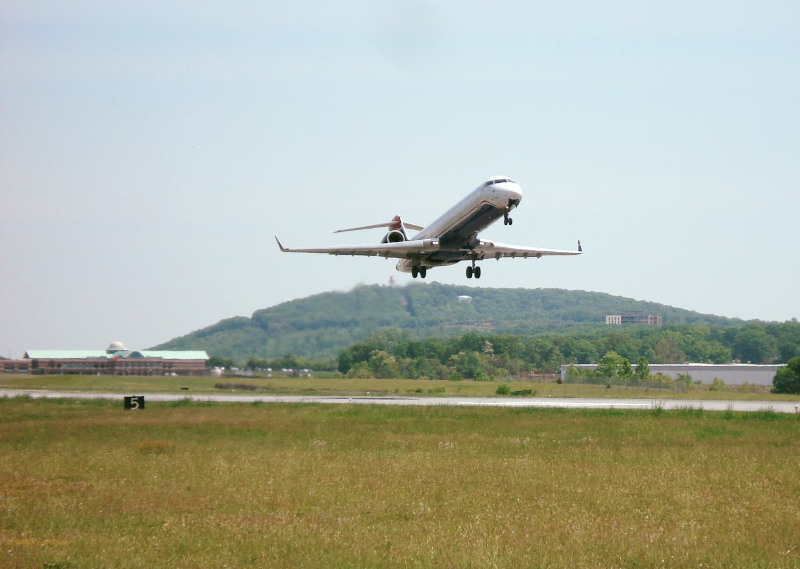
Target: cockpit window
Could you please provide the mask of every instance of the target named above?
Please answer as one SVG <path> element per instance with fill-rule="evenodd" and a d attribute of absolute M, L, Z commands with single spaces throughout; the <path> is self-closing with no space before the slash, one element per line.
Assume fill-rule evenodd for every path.
<path fill-rule="evenodd" d="M 483 187 L 486 187 L 495 184 L 509 182 L 514 183 L 513 180 L 505 178 L 501 178 L 499 179 L 491 180 L 486 182 Z"/>

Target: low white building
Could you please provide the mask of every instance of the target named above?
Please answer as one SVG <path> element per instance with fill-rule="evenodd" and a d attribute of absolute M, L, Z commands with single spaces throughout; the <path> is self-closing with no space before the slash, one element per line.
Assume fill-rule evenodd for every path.
<path fill-rule="evenodd" d="M 746 383 L 756 385 L 771 386 L 776 373 L 782 365 L 727 364 L 684 363 L 686 364 L 648 364 L 652 375 L 659 373 L 669 376 L 675 379 L 682 374 L 689 375 L 693 381 L 698 381 L 704 384 L 711 384 L 716 377 L 730 385 L 741 385 Z M 576 369 L 587 370 L 595 370 L 598 364 L 575 364 Z M 561 380 L 565 381 L 569 365 L 562 365 L 560 370 Z M 636 364 L 631 366 L 636 370 Z"/>

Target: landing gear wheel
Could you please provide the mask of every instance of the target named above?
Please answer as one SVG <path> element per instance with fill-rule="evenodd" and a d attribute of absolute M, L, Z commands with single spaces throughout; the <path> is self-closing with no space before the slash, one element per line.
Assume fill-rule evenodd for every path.
<path fill-rule="evenodd" d="M 426 266 L 425 268 L 424 266 L 419 268 L 419 272 L 420 278 L 425 279 L 426 277 Z"/>
<path fill-rule="evenodd" d="M 481 276 L 481 270 L 480 266 L 476 266 L 473 270 L 474 277 L 478 280 Z"/>
<path fill-rule="evenodd" d="M 504 216 L 504 225 L 512 225 L 513 223 L 513 219 L 510 217 L 509 217 L 508 213 L 505 213 Z"/>
<path fill-rule="evenodd" d="M 473 267 L 471 266 L 467 266 L 466 269 L 466 276 L 469 280 L 470 279 L 473 277 Z"/>
<path fill-rule="evenodd" d="M 412 278 L 417 278 L 418 275 L 420 270 L 418 266 L 414 265 L 416 266 L 412 266 L 411 272 L 412 276 Z"/>

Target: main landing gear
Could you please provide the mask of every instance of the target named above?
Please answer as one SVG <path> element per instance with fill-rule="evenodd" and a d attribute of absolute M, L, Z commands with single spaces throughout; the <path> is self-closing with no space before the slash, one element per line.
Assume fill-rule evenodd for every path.
<path fill-rule="evenodd" d="M 413 278 L 417 278 L 418 276 L 423 279 L 426 278 L 426 267 L 422 266 L 418 266 L 414 265 L 416 266 L 412 266 L 411 273 Z"/>
<path fill-rule="evenodd" d="M 513 224 L 513 220 L 509 215 L 507 211 L 504 215 L 504 225 L 511 225 Z"/>
<path fill-rule="evenodd" d="M 473 259 L 472 265 L 466 267 L 466 276 L 468 279 L 474 276 L 478 280 L 481 276 L 481 268 L 475 265 L 475 261 Z"/>

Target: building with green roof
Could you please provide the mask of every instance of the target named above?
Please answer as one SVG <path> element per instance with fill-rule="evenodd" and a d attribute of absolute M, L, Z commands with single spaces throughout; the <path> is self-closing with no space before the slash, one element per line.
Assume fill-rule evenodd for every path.
<path fill-rule="evenodd" d="M 106 350 L 41 350 L 35 349 L 26 351 L 22 360 L 17 360 L 14 366 L 11 360 L 5 360 L 2 371 L 28 372 L 38 374 L 124 375 L 204 375 L 207 371 L 208 354 L 204 351 L 175 351 L 129 350 L 120 342 L 112 342 Z"/>

